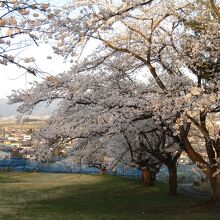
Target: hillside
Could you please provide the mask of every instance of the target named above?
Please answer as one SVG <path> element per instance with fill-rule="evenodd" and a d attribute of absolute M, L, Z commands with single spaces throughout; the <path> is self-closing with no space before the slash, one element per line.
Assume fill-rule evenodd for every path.
<path fill-rule="evenodd" d="M 11 220 L 105 220 L 197 220 L 214 220 L 220 219 L 220 215 L 219 210 L 210 210 L 207 208 L 200 208 L 200 204 L 205 202 L 205 199 L 181 195 L 174 197 L 169 196 L 167 192 L 168 188 L 167 184 L 161 183 L 156 183 L 155 187 L 146 188 L 140 181 L 113 176 L 101 175 L 65 174 L 45 173 L 20 173 L 10 172 L 0 174 L 0 194 L 1 198 L 0 219 Z"/>

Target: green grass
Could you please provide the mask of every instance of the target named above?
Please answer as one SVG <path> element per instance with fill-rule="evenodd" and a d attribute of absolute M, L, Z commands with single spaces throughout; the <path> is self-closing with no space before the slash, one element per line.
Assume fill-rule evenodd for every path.
<path fill-rule="evenodd" d="M 103 220 L 139 220 L 143 219 L 150 220 L 162 220 L 166 219 L 173 220 L 195 220 L 220 219 L 220 212 L 209 211 L 206 209 L 202 209 L 197 206 L 205 201 L 202 199 L 180 195 L 174 198 L 167 195 L 167 185 L 159 182 L 155 187 L 149 188 L 145 188 L 140 181 L 117 177 L 73 174 L 57 174 L 35 173 L 0 173 L 0 219 L 9 220 Z"/>

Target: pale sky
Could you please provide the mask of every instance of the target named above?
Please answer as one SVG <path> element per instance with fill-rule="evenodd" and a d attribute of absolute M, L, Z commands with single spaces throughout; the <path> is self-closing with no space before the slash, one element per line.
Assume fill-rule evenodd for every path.
<path fill-rule="evenodd" d="M 12 64 L 7 65 L 9 66 L 0 65 L 0 98 L 5 98 L 9 95 L 11 94 L 11 90 L 21 89 L 19 88 L 25 89 L 29 88 L 29 83 L 27 82 L 30 82 L 34 80 L 41 80 L 40 77 L 35 77 L 30 74 L 24 73 L 27 72 L 21 69 Z M 30 57 L 32 57 L 33 56 L 36 60 L 37 65 L 44 71 L 49 73 L 53 75 L 55 75 L 64 71 L 68 69 L 69 65 L 63 62 L 63 58 L 53 54 L 53 52 L 51 46 L 47 45 L 43 45 L 38 47 L 34 45 L 22 52 L 22 55 L 26 55 Z M 57 6 L 60 6 L 67 2 L 70 2 L 67 0 L 49 0 L 50 3 Z M 47 56 L 51 56 L 54 58 L 52 59 L 47 59 Z M 49 1 L 41 0 L 37 2 L 47 2 Z"/>
<path fill-rule="evenodd" d="M 11 94 L 13 90 L 22 89 L 26 89 L 30 88 L 29 82 L 43 80 L 39 77 L 35 77 L 24 70 L 20 69 L 12 64 L 10 64 L 7 66 L 0 65 L 0 98 L 5 98 Z M 31 46 L 21 53 L 21 56 L 34 57 L 38 66 L 42 71 L 50 73 L 48 74 L 55 75 L 61 73 L 69 69 L 70 64 L 64 62 L 63 57 L 53 54 L 53 51 L 50 45 L 42 45 L 38 47 L 35 45 Z M 91 40 L 87 45 L 83 52 L 81 58 L 89 54 L 94 50 L 97 45 L 97 42 Z M 53 5 L 58 7 L 72 1 L 68 0 L 38 0 L 37 2 L 49 2 Z M 146 75 L 144 74 L 140 76 L 140 73 L 138 78 L 146 81 Z M 47 56 L 51 56 L 53 59 L 47 59 Z"/>

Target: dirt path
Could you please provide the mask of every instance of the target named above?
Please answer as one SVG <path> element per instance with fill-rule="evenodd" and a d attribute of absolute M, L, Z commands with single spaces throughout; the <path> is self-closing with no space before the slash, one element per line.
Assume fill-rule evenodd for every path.
<path fill-rule="evenodd" d="M 203 192 L 197 191 L 192 188 L 192 184 L 178 184 L 178 191 L 181 195 L 182 194 L 189 196 L 193 196 L 192 195 L 197 197 L 204 198 L 208 198 L 212 195 L 211 194 L 207 192 Z"/>

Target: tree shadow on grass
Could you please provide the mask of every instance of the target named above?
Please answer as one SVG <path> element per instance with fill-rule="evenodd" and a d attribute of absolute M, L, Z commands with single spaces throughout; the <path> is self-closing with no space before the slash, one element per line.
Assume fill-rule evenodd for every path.
<path fill-rule="evenodd" d="M 38 219 L 54 219 L 52 220 L 67 219 L 81 220 L 104 219 L 155 219 L 164 216 L 168 219 L 177 219 L 172 217 L 175 216 L 189 215 L 189 209 L 192 214 L 191 208 L 205 201 L 202 199 L 180 195 L 173 198 L 167 195 L 167 184 L 158 183 L 155 187 L 149 188 L 145 188 L 139 181 L 116 177 L 106 176 L 102 177 L 97 177 L 99 181 L 91 182 L 76 182 L 72 184 L 44 189 L 38 189 L 38 193 L 39 197 L 35 200 L 31 199 L 31 194 L 29 200 L 25 203 L 17 210 L 16 214 L 9 214 L 4 216 L 6 220 L 17 219 L 29 219 L 33 220 Z"/>

